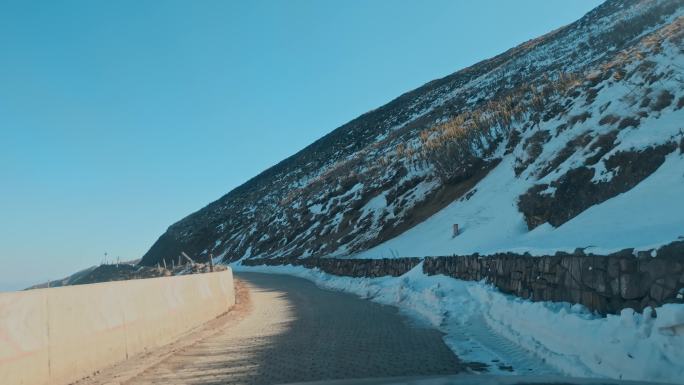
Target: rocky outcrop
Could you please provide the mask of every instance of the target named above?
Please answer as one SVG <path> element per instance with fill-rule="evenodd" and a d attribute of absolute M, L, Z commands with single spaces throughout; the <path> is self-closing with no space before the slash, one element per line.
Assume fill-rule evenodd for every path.
<path fill-rule="evenodd" d="M 593 205 L 599 204 L 611 198 L 629 190 L 653 173 L 665 160 L 666 155 L 676 150 L 676 145 L 673 141 L 659 146 L 650 147 L 640 151 L 624 151 L 616 153 L 605 161 L 605 169 L 613 175 L 609 180 L 596 182 L 595 177 L 596 169 L 585 166 L 570 170 L 564 175 L 550 184 L 543 184 L 535 185 L 519 198 L 518 208 L 524 214 L 529 230 L 547 222 L 556 227 L 568 221 Z M 547 193 L 549 188 L 553 189 L 554 193 Z"/>

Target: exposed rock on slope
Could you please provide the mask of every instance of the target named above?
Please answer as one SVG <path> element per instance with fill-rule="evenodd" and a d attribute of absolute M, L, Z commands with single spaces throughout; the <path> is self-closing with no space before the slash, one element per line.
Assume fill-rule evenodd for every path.
<path fill-rule="evenodd" d="M 524 215 L 530 229 L 547 222 L 556 227 L 573 218 L 583 211 L 592 206 L 629 190 L 651 174 L 664 163 L 666 156 L 674 151 L 676 146 L 672 141 L 658 146 L 634 151 L 620 151 L 604 160 L 605 172 L 614 175 L 609 181 L 601 181 L 595 182 L 596 172 L 595 168 L 584 166 L 573 168 L 549 184 L 537 184 L 520 197 L 519 208 Z M 554 194 L 543 194 L 550 188 L 554 189 Z"/>

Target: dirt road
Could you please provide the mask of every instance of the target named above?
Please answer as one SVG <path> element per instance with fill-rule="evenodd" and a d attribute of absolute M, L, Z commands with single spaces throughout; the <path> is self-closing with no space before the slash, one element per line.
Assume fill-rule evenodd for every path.
<path fill-rule="evenodd" d="M 319 289 L 309 281 L 288 276 L 252 273 L 237 274 L 240 282 L 238 289 L 238 303 L 231 313 L 216 320 L 174 344 L 108 369 L 93 377 L 80 382 L 79 385 L 113 384 L 273 384 L 333 379 L 450 374 L 466 371 L 465 366 L 444 344 L 439 332 L 411 324 L 393 308 L 366 301 L 351 295 Z"/>

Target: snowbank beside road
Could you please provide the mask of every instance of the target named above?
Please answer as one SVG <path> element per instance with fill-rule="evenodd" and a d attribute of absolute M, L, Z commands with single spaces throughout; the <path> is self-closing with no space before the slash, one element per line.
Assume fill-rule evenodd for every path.
<path fill-rule="evenodd" d="M 483 305 L 481 309 L 489 325 L 499 333 L 512 341 L 546 360 L 552 365 L 567 374 L 581 376 L 602 376 L 618 379 L 641 380 L 681 383 L 684 378 L 684 335 L 672 329 L 677 324 L 684 325 L 684 305 L 669 304 L 656 309 L 658 317 L 654 319 L 648 307 L 642 315 L 626 308 L 620 315 L 609 315 L 605 318 L 593 315 L 580 306 L 571 306 L 565 303 L 532 302 L 504 295 L 486 286 L 471 286 L 468 292 Z"/>
<path fill-rule="evenodd" d="M 371 279 L 340 277 L 301 267 L 287 266 L 270 266 L 248 267 L 235 264 L 233 270 L 288 274 L 308 279 L 325 288 L 349 292 L 380 303 L 396 306 L 403 312 L 417 320 L 428 323 L 446 333 L 445 341 L 462 360 L 483 362 L 491 365 L 491 372 L 506 373 L 509 366 L 513 366 L 513 374 L 551 374 L 560 373 L 577 377 L 600 377 L 680 383 L 684 377 L 684 325 L 684 312 L 684 305 L 666 305 L 656 309 L 658 317 L 653 318 L 626 310 L 620 315 L 612 315 L 605 318 L 592 314 L 581 306 L 564 303 L 532 302 L 506 295 L 483 283 L 462 281 L 443 276 L 425 276 L 422 272 L 422 264 L 403 276 Z"/>

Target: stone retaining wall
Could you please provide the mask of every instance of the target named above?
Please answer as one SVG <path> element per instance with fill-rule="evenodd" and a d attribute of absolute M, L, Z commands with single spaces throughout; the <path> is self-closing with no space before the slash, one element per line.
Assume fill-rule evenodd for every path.
<path fill-rule="evenodd" d="M 608 255 L 586 254 L 579 249 L 574 253 L 557 253 L 551 256 L 536 256 L 505 253 L 484 256 L 476 255 L 441 257 L 383 259 L 335 259 L 331 258 L 301 259 L 248 259 L 242 262 L 246 265 L 282 265 L 289 264 L 311 268 L 317 268 L 329 274 L 352 277 L 401 276 L 423 260 L 423 272 L 428 275 L 444 275 L 464 280 L 485 280 L 506 293 L 535 301 L 561 301 L 581 304 L 602 314 L 617 313 L 626 307 L 640 311 L 649 306 L 657 306 L 671 302 L 681 302 L 684 291 L 684 241 L 673 243 L 658 250 L 635 253 L 630 249 Z"/>
<path fill-rule="evenodd" d="M 465 280 L 485 280 L 498 288 L 503 292 L 536 301 L 562 301 L 581 304 L 600 313 L 616 313 L 625 308 L 631 308 L 640 311 L 647 306 L 658 306 L 668 302 L 675 302 L 680 289 L 684 287 L 684 258 L 656 257 L 637 258 L 630 254 L 603 256 L 597 255 L 558 254 L 553 256 L 535 257 L 527 255 L 501 254 L 484 257 L 476 256 L 426 258 L 423 267 L 424 272 L 429 275 L 441 274 Z"/>

